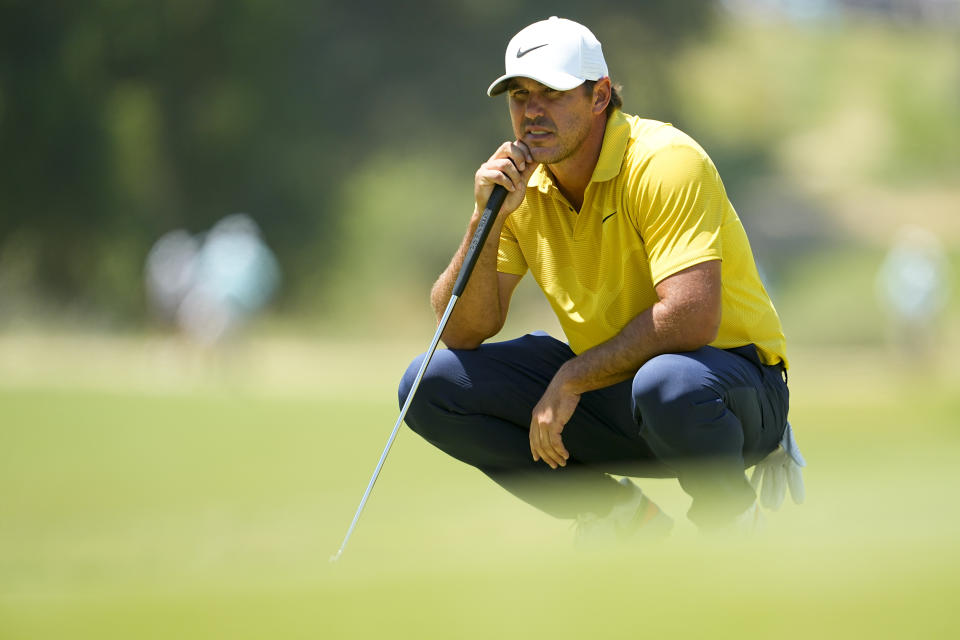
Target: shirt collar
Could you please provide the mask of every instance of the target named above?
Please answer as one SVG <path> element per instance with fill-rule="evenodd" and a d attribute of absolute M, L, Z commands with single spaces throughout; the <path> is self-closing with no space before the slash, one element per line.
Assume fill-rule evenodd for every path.
<path fill-rule="evenodd" d="M 615 109 L 613 113 L 608 119 L 605 131 L 600 155 L 591 178 L 591 182 L 604 182 L 612 179 L 619 174 L 630 137 L 631 127 L 626 117 L 620 109 Z"/>

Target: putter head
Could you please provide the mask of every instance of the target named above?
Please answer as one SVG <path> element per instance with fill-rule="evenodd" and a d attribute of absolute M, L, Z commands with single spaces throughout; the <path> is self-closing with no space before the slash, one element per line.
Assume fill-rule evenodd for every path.
<path fill-rule="evenodd" d="M 337 562 L 341 556 L 343 551 L 344 550 L 340 549 L 335 554 L 330 557 L 329 562 L 332 564 Z"/>

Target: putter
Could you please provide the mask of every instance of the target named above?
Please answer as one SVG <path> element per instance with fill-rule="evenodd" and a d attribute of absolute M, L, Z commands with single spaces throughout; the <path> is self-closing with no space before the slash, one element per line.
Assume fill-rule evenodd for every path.
<path fill-rule="evenodd" d="M 400 413 L 361 500 L 355 515 L 337 552 L 330 559 L 331 563 L 336 562 L 341 556 L 355 528 L 398 432 L 427 367 L 437 347 L 444 329 L 458 299 L 464 290 L 484 244 L 490 232 L 491 222 L 496 218 L 507 194 L 506 188 L 496 184 L 482 214 L 453 288 L 451 297 L 441 318 L 435 333 Z"/>

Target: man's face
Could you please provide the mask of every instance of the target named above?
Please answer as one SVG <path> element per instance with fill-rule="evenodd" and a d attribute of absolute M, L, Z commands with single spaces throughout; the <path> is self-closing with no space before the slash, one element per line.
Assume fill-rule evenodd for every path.
<path fill-rule="evenodd" d="M 593 116 L 591 108 L 593 95 L 580 86 L 568 91 L 557 91 L 529 78 L 513 78 L 507 89 L 511 120 L 516 138 L 527 144 L 536 162 L 546 164 L 555 164 L 571 156 L 579 149 L 589 133 Z"/>

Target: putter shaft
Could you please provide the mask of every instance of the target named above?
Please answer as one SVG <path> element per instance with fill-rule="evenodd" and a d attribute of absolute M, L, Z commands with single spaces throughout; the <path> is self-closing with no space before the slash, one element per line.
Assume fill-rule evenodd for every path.
<path fill-rule="evenodd" d="M 498 213 L 507 194 L 506 189 L 497 184 L 493 190 L 481 217 L 473 236 L 453 289 L 452 294 L 429 347 L 395 424 L 341 545 L 338 551 L 330 558 L 330 562 L 336 562 L 341 556 L 355 528 L 401 426 L 427 367 L 435 352 L 443 332 L 457 301 L 464 290 L 484 244 L 490 232 L 491 223 Z"/>
<path fill-rule="evenodd" d="M 348 529 L 344 539 L 337 553 L 331 557 L 331 562 L 338 560 L 342 554 L 352 534 L 379 475 L 388 454 L 403 422 L 410 405 L 427 367 L 437 347 L 443 331 L 456 303 L 458 296 L 452 294 L 427 352 L 420 367 L 399 415 L 361 500 L 355 515 Z"/>

